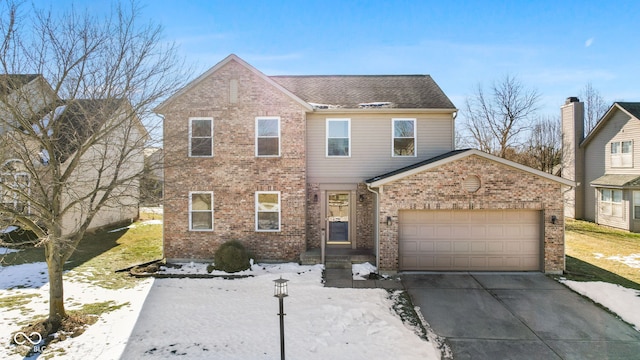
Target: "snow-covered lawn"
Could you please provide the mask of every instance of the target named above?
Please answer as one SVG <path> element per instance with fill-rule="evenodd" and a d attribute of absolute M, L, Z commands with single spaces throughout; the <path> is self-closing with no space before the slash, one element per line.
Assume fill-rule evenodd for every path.
<path fill-rule="evenodd" d="M 289 358 L 308 359 L 440 359 L 436 344 L 419 338 L 410 327 L 404 324 L 391 307 L 393 303 L 387 291 L 379 289 L 346 289 L 326 288 L 321 284 L 322 267 L 291 264 L 264 265 L 256 264 L 247 273 L 253 277 L 232 280 L 218 279 L 145 279 L 132 289 L 108 290 L 82 281 L 83 274 L 67 273 L 65 287 L 68 309 L 78 308 L 82 304 L 112 300 L 116 305 L 126 304 L 122 308 L 102 315 L 99 321 L 78 337 L 49 345 L 45 354 L 58 354 L 55 358 L 70 359 L 170 358 L 183 353 L 186 358 L 221 359 L 279 359 L 279 334 L 278 299 L 273 297 L 274 280 L 282 277 L 289 280 L 289 295 L 285 300 L 285 319 L 286 351 Z M 11 333 L 19 328 L 19 323 L 47 313 L 48 286 L 44 262 L 0 268 L 0 298 L 25 294 L 28 303 L 14 310 L 3 309 L 0 321 L 0 358 L 22 359 L 10 344 Z M 206 273 L 206 267 L 200 264 L 185 264 L 181 270 L 171 269 L 173 273 Z M 131 338 L 132 329 L 139 318 L 141 323 Z M 145 310 L 140 312 L 146 297 Z M 23 283 L 28 287 L 15 289 Z"/>
<path fill-rule="evenodd" d="M 393 303 L 386 291 L 378 289 L 348 289 L 326 288 L 321 284 L 322 266 L 300 266 L 296 264 L 269 265 L 257 264 L 248 273 L 253 277 L 232 280 L 218 279 L 141 279 L 134 288 L 111 290 L 92 285 L 84 280 L 85 274 L 70 272 L 66 274 L 65 291 L 68 309 L 79 308 L 81 304 L 110 301 L 123 307 L 104 314 L 80 336 L 49 345 L 45 353 L 61 359 L 162 359 L 180 356 L 190 359 L 278 359 L 280 355 L 279 341 L 278 300 L 273 297 L 274 280 L 282 277 L 289 280 L 289 296 L 284 299 L 286 351 L 288 359 L 440 359 L 436 341 L 426 341 L 416 336 L 413 330 L 402 322 L 391 307 Z M 12 310 L 0 307 L 0 359 L 24 359 L 13 351 L 16 347 L 10 344 L 10 337 L 24 322 L 47 313 L 48 286 L 45 263 L 0 267 L 0 301 L 10 296 L 23 296 L 25 303 Z M 604 305 L 640 330 L 640 292 L 605 283 L 587 283 L 562 280 L 566 285 Z M 185 264 L 181 270 L 171 269 L 173 273 L 206 273 L 206 267 L 199 264 Z M 370 266 L 362 266 L 353 271 L 366 273 Z"/>

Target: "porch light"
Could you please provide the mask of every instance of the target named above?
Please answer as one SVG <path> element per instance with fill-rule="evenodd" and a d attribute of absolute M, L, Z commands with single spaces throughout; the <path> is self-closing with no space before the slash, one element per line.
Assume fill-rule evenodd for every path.
<path fill-rule="evenodd" d="M 274 280 L 275 285 L 274 292 L 274 297 L 277 297 L 279 300 L 279 307 L 280 329 L 280 338 L 281 356 L 281 360 L 285 359 L 284 331 L 284 318 L 283 299 L 288 296 L 288 289 L 287 284 L 288 280 L 281 277 L 278 279 Z"/>
<path fill-rule="evenodd" d="M 556 215 L 552 215 L 551 218 L 551 220 L 552 224 L 556 224 L 557 218 L 557 216 Z"/>
<path fill-rule="evenodd" d="M 364 196 L 365 195 L 361 194 L 359 196 L 359 201 L 362 202 L 364 201 Z"/>
<path fill-rule="evenodd" d="M 318 194 L 314 194 L 313 199 L 313 201 L 317 203 L 318 201 Z"/>
<path fill-rule="evenodd" d="M 391 216 L 387 216 L 386 220 L 387 226 L 391 226 L 392 222 L 392 220 Z"/>

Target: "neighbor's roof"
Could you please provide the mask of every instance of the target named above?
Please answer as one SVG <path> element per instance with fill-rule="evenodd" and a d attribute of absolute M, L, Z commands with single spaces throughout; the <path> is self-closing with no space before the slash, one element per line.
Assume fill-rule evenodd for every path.
<path fill-rule="evenodd" d="M 41 75 L 37 74 L 0 74 L 0 94 L 4 95 L 8 94 L 24 85 L 29 83 Z"/>
<path fill-rule="evenodd" d="M 454 105 L 441 89 L 429 75 L 327 75 L 325 76 L 269 76 L 276 82 L 305 101 L 320 109 L 341 108 L 353 109 L 374 108 L 439 109 L 455 109 Z"/>
<path fill-rule="evenodd" d="M 446 153 L 381 175 L 365 180 L 366 183 L 373 187 L 378 187 L 395 181 L 445 164 L 454 161 L 473 155 L 482 157 L 486 159 L 500 163 L 544 178 L 553 181 L 569 186 L 575 186 L 575 182 L 514 162 L 474 149 L 461 149 L 451 151 Z"/>
<path fill-rule="evenodd" d="M 595 127 L 591 130 L 584 140 L 580 144 L 580 146 L 583 147 L 591 141 L 596 135 L 605 125 L 608 121 L 613 115 L 617 111 L 622 111 L 633 117 L 640 120 L 640 102 L 614 102 L 612 105 L 597 123 Z"/>
<path fill-rule="evenodd" d="M 607 174 L 596 179 L 591 182 L 591 186 L 598 187 L 603 187 L 601 186 L 610 187 L 620 187 L 618 188 L 627 187 L 640 187 L 640 178 L 637 174 L 633 175 L 629 174 Z"/>

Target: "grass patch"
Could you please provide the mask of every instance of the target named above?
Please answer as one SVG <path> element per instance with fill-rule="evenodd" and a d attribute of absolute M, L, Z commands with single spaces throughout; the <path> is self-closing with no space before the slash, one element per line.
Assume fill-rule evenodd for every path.
<path fill-rule="evenodd" d="M 424 326 L 419 315 L 417 313 L 409 295 L 406 291 L 394 290 L 388 290 L 389 293 L 389 297 L 393 302 L 392 308 L 404 323 L 413 329 L 415 334 L 424 340 L 429 342 L 427 331 Z"/>
<path fill-rule="evenodd" d="M 565 236 L 566 266 L 566 278 L 578 281 L 602 281 L 617 284 L 626 287 L 640 290 L 640 272 L 638 268 L 634 268 L 620 261 L 607 259 L 611 257 L 622 257 L 640 253 L 640 234 L 609 228 L 585 221 L 567 219 Z"/>
<path fill-rule="evenodd" d="M 82 305 L 81 310 L 77 311 L 70 311 L 70 313 L 77 313 L 89 315 L 93 315 L 98 316 L 108 312 L 114 311 L 119 309 L 130 304 L 131 303 L 127 302 L 121 304 L 117 304 L 113 301 L 107 301 L 103 302 L 87 304 Z"/>
<path fill-rule="evenodd" d="M 21 307 L 31 302 L 31 298 L 40 297 L 40 294 L 19 294 L 21 295 L 16 295 L 4 297 L 0 297 L 0 308 L 11 310 Z"/>

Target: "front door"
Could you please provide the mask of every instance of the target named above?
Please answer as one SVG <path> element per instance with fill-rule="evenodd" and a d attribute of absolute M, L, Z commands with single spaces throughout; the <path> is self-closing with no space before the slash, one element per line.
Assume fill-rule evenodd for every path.
<path fill-rule="evenodd" d="M 327 192 L 327 226 L 328 230 L 327 239 L 327 244 L 340 245 L 348 245 L 351 243 L 350 234 L 350 217 L 351 211 L 350 196 L 350 192 Z"/>

